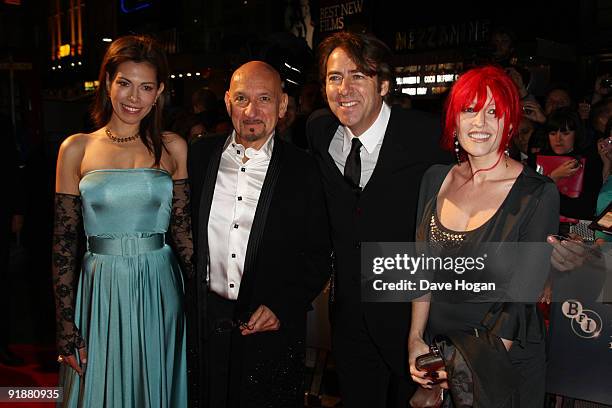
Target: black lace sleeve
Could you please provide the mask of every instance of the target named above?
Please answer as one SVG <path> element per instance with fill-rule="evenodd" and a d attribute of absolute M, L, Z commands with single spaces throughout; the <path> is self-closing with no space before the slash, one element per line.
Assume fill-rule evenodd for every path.
<path fill-rule="evenodd" d="M 172 210 L 170 224 L 170 232 L 174 244 L 174 248 L 180 261 L 186 279 L 190 280 L 194 276 L 195 270 L 193 264 L 193 246 L 191 222 L 190 197 L 190 187 L 187 179 L 174 180 L 173 189 Z"/>
<path fill-rule="evenodd" d="M 76 350 L 85 346 L 84 342 L 74 321 L 75 300 L 76 274 L 78 243 L 78 231 L 81 221 L 81 201 L 79 196 L 68 194 L 55 193 L 55 212 L 52 255 L 52 268 L 54 293 L 56 308 L 56 323 L 57 347 L 60 355 L 70 355 L 75 354 Z"/>

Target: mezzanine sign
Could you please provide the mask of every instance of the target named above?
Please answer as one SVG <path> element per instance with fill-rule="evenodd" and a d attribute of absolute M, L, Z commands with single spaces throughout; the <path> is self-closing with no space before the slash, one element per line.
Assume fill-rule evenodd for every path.
<path fill-rule="evenodd" d="M 490 20 L 475 20 L 468 22 L 412 28 L 406 31 L 396 32 L 395 37 L 394 50 L 399 51 L 450 48 L 462 45 L 478 43 L 488 40 L 490 29 Z"/>

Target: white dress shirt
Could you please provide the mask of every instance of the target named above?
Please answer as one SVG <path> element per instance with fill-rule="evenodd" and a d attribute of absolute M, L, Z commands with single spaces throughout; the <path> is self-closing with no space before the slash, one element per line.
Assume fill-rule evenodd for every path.
<path fill-rule="evenodd" d="M 382 106 L 377 118 L 374 122 L 363 134 L 358 137 L 364 147 L 360 150 L 361 166 L 360 187 L 363 189 L 370 179 L 376 165 L 390 116 L 391 110 L 389 106 L 383 102 Z M 344 167 L 351 148 L 352 140 L 355 137 L 347 126 L 340 125 L 337 130 L 330 144 L 328 151 L 342 174 L 344 174 Z"/>
<path fill-rule="evenodd" d="M 241 281 L 248 242 L 259 198 L 271 158 L 274 141 L 274 132 L 259 150 L 252 148 L 245 149 L 243 145 L 236 143 L 233 131 L 225 145 L 221 158 L 215 186 L 208 224 L 208 241 L 210 261 L 209 270 L 209 282 L 210 290 L 224 298 L 233 300 L 237 299 Z M 249 159 L 246 163 L 242 163 L 245 156 Z"/>

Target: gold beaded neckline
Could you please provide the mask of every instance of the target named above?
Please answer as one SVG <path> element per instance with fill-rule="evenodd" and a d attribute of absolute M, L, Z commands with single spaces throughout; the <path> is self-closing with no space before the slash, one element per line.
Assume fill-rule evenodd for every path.
<path fill-rule="evenodd" d="M 137 133 L 131 136 L 120 138 L 122 137 L 117 137 L 113 134 L 109 128 L 105 128 L 105 132 L 107 136 L 112 142 L 117 143 L 124 143 L 129 142 L 135 140 L 139 138 L 139 133 Z"/>
<path fill-rule="evenodd" d="M 444 230 L 442 226 L 440 225 L 434 210 L 430 219 L 430 241 L 440 244 L 447 248 L 452 247 L 460 246 L 462 242 L 466 239 L 467 233 L 452 233 Z"/>

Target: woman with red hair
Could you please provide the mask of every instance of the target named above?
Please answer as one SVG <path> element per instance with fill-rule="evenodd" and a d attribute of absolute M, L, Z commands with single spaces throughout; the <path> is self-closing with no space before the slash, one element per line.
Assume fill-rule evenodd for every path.
<path fill-rule="evenodd" d="M 507 149 L 511 139 L 518 130 L 521 117 L 521 108 L 518 92 L 511 78 L 499 67 L 485 66 L 466 71 L 455 83 L 447 99 L 442 146 L 455 152 L 457 164 L 432 166 L 423 177 L 419 200 L 416 240 L 431 243 L 430 247 L 439 253 L 454 255 L 490 242 L 531 242 L 545 243 L 547 236 L 557 232 L 559 197 L 554 183 L 508 156 Z M 410 371 L 414 381 L 428 389 L 436 375 L 447 380 L 447 373 L 441 370 L 432 376 L 415 368 L 415 357 L 428 352 L 428 347 L 424 341 L 425 330 L 432 337 L 456 332 L 494 339 L 512 371 L 504 372 L 500 366 L 477 372 L 484 367 L 473 363 L 465 356 L 473 377 L 472 397 L 477 405 L 488 404 L 476 390 L 486 389 L 485 382 L 493 378 L 518 377 L 524 379 L 511 391 L 512 406 L 542 407 L 544 399 L 545 358 L 544 349 L 544 326 L 534 301 L 529 303 L 508 302 L 507 295 L 502 301 L 492 296 L 475 298 L 454 293 L 455 302 L 451 303 L 432 293 L 432 301 L 414 302 L 412 324 L 409 337 Z M 506 271 L 516 280 L 516 273 L 528 271 L 531 281 L 543 285 L 547 274 L 548 258 L 537 264 L 533 259 L 507 259 L 503 262 L 490 256 L 481 278 L 499 276 L 500 270 Z M 508 396 L 491 392 L 494 397 L 509 401 Z M 451 397 L 455 398 L 451 376 Z"/>

